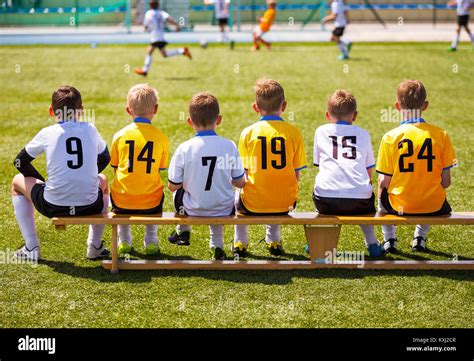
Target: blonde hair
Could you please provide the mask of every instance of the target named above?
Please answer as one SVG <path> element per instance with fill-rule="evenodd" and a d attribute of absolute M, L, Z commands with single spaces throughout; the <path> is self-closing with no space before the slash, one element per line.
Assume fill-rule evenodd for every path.
<path fill-rule="evenodd" d="M 343 90 L 339 89 L 334 92 L 328 99 L 327 104 L 328 112 L 333 116 L 337 118 L 342 118 L 351 115 L 357 111 L 357 102 L 355 96 L 351 92 L 347 90 Z"/>
<path fill-rule="evenodd" d="M 401 108 L 404 109 L 421 109 L 425 103 L 427 95 L 426 90 L 422 82 L 418 80 L 405 80 L 398 85 L 397 90 L 397 98 Z"/>
<path fill-rule="evenodd" d="M 154 113 L 157 104 L 159 99 L 157 90 L 147 84 L 137 84 L 131 88 L 128 92 L 127 99 L 127 105 L 133 115 L 139 116 L 143 116 Z"/>
<path fill-rule="evenodd" d="M 270 113 L 279 111 L 282 105 L 285 100 L 284 90 L 280 83 L 274 80 L 268 79 L 260 79 L 255 82 L 254 89 L 256 99 L 256 103 L 259 108 L 264 111 Z"/>
<path fill-rule="evenodd" d="M 219 104 L 217 98 L 208 92 L 203 92 L 194 95 L 189 103 L 189 113 L 193 123 L 199 126 L 204 127 L 211 125 L 216 122 L 217 118 L 220 113 Z"/>

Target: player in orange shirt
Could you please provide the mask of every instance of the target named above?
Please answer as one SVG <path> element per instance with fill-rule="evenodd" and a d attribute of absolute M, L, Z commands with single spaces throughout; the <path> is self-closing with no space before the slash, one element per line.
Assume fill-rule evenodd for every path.
<path fill-rule="evenodd" d="M 272 0 L 268 0 L 267 3 L 268 7 L 263 16 L 260 20 L 260 24 L 256 27 L 253 33 L 253 46 L 252 50 L 256 51 L 260 49 L 259 43 L 261 43 L 268 49 L 270 49 L 271 45 L 270 43 L 266 41 L 262 38 L 264 34 L 268 32 L 273 24 L 276 14 L 276 1 Z"/>
<path fill-rule="evenodd" d="M 403 118 L 400 126 L 386 133 L 381 142 L 376 166 L 376 170 L 379 174 L 379 211 L 395 214 L 436 216 L 449 214 L 452 210 L 447 201 L 445 189 L 449 187 L 451 182 L 450 169 L 457 164 L 455 153 L 450 139 L 446 131 L 426 122 L 421 116 L 428 106 L 426 99 L 426 91 L 421 81 L 413 80 L 408 80 L 399 84 L 397 91 L 397 99 L 395 106 L 400 111 Z M 412 243 L 412 251 L 417 252 L 426 251 L 426 238 L 430 225 L 417 225 Z M 384 246 L 385 250 L 390 253 L 397 253 L 396 227 L 392 225 L 382 226 L 385 241 Z"/>

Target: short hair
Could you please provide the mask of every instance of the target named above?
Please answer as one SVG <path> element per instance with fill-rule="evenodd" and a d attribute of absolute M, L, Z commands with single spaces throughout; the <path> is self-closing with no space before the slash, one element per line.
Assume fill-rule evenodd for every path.
<path fill-rule="evenodd" d="M 159 1 L 157 0 L 152 0 L 149 2 L 149 6 L 150 8 L 155 10 L 159 8 Z"/>
<path fill-rule="evenodd" d="M 260 79 L 255 82 L 254 89 L 256 99 L 256 103 L 259 108 L 264 111 L 270 113 L 280 110 L 281 106 L 285 100 L 284 90 L 280 83 L 274 80 L 268 79 Z"/>
<path fill-rule="evenodd" d="M 131 88 L 128 92 L 127 97 L 127 105 L 130 111 L 133 115 L 140 116 L 144 116 L 155 112 L 155 108 L 158 103 L 159 98 L 157 90 L 147 84 L 137 84 Z"/>
<path fill-rule="evenodd" d="M 189 103 L 189 113 L 193 123 L 199 126 L 204 127 L 211 125 L 215 123 L 220 113 L 219 103 L 216 97 L 208 92 L 201 92 L 193 96 Z"/>
<path fill-rule="evenodd" d="M 426 90 L 422 82 L 418 80 L 405 80 L 398 85 L 397 90 L 397 98 L 401 108 L 404 109 L 421 109 L 426 100 L 427 95 Z"/>
<path fill-rule="evenodd" d="M 329 96 L 327 103 L 328 112 L 333 116 L 339 119 L 351 115 L 357 111 L 357 102 L 355 96 L 351 92 L 347 90 L 339 89 Z"/>
<path fill-rule="evenodd" d="M 63 120 L 75 120 L 77 117 L 77 113 L 82 107 L 82 98 L 79 90 L 74 87 L 70 86 L 61 86 L 53 92 L 51 102 L 55 115 L 59 118 Z"/>

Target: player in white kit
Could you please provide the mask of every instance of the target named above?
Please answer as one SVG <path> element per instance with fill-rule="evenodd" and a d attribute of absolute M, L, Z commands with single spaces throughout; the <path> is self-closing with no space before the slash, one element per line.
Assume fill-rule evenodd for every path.
<path fill-rule="evenodd" d="M 470 38 L 472 44 L 474 45 L 474 36 L 471 32 L 469 26 L 469 20 L 470 10 L 473 6 L 471 0 L 454 0 L 456 1 L 451 1 L 446 4 L 449 6 L 456 6 L 457 18 L 457 26 L 455 38 L 453 40 L 449 49 L 449 51 L 456 51 L 458 44 L 460 40 L 460 34 L 463 26 Z"/>
<path fill-rule="evenodd" d="M 51 105 L 49 111 L 51 116 L 55 118 L 56 123 L 43 129 L 23 148 L 14 161 L 14 165 L 21 174 L 15 176 L 12 183 L 12 201 L 15 214 L 25 245 L 14 253 L 17 257 L 35 261 L 40 260 L 40 245 L 34 221 L 34 206 L 38 212 L 49 218 L 57 216 L 80 216 L 96 214 L 106 211 L 108 207 L 109 191 L 106 177 L 99 173 L 109 164 L 110 156 L 105 142 L 92 123 L 80 121 L 82 110 L 82 99 L 78 90 L 69 86 L 62 86 L 53 93 Z M 104 248 L 102 240 L 105 225 L 92 225 L 89 230 L 87 257 L 91 259 L 107 257 L 110 252 Z M 47 181 L 30 163 L 44 152 L 46 159 Z"/>
<path fill-rule="evenodd" d="M 213 4 L 214 6 L 215 17 L 218 23 L 220 30 L 219 42 L 223 43 L 226 42 L 230 42 L 231 48 L 235 47 L 234 46 L 234 42 L 230 39 L 227 28 L 229 24 L 229 7 L 232 0 L 206 0 L 203 2 L 207 5 Z"/>
<path fill-rule="evenodd" d="M 371 177 L 375 162 L 370 136 L 367 131 L 352 124 L 357 116 L 357 105 L 355 97 L 349 92 L 344 90 L 338 90 L 328 98 L 328 109 L 326 113 L 326 118 L 330 123 L 318 128 L 315 133 L 314 144 L 314 164 L 320 168 L 316 177 L 313 198 L 316 207 L 319 213 L 341 215 L 353 215 L 375 213 L 374 202 L 375 198 L 371 181 Z M 372 225 L 361 225 L 370 256 L 378 257 L 383 253 L 383 249 L 377 239 Z"/>
<path fill-rule="evenodd" d="M 164 58 L 182 55 L 192 59 L 191 53 L 187 47 L 168 50 L 166 50 L 167 43 L 164 37 L 165 24 L 168 23 L 176 27 L 176 31 L 180 31 L 180 26 L 175 20 L 171 18 L 169 14 L 159 8 L 159 1 L 153 0 L 149 3 L 150 8 L 145 15 L 143 24 L 146 31 L 151 33 L 151 42 L 147 49 L 147 54 L 145 58 L 144 65 L 142 68 L 133 69 L 135 73 L 143 76 L 147 76 L 152 63 L 152 54 L 157 47 Z"/>
<path fill-rule="evenodd" d="M 192 97 L 189 106 L 189 113 L 188 124 L 197 132 L 195 137 L 181 144 L 175 152 L 170 163 L 168 177 L 169 183 L 168 187 L 174 194 L 175 211 L 182 215 L 209 217 L 229 216 L 235 213 L 234 204 L 234 186 L 241 188 L 245 185 L 245 172 L 235 143 L 216 134 L 215 129 L 222 121 L 217 100 L 214 96 L 208 93 L 199 93 Z M 213 259 L 220 260 L 225 259 L 223 232 L 223 225 L 210 225 L 210 245 Z M 189 245 L 190 233 L 190 226 L 179 225 L 169 238 L 170 242 L 179 245 Z"/>
<path fill-rule="evenodd" d="M 334 0 L 331 4 L 331 14 L 323 18 L 322 21 L 323 23 L 327 23 L 334 20 L 335 28 L 332 33 L 331 40 L 335 42 L 340 50 L 342 54 L 338 58 L 340 60 L 349 59 L 349 53 L 352 47 L 352 43 L 342 39 L 348 20 L 347 12 L 347 8 L 343 0 Z"/>

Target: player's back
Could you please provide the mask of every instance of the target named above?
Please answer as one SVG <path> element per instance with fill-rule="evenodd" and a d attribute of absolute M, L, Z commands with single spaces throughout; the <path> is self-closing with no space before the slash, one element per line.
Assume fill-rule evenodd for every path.
<path fill-rule="evenodd" d="M 271 9 L 267 9 L 264 14 L 263 17 L 264 20 L 261 22 L 260 27 L 262 31 L 266 31 L 270 30 L 271 26 L 273 25 L 276 14 L 276 11 L 277 10 L 269 8 Z"/>
<path fill-rule="evenodd" d="M 166 136 L 149 122 L 140 122 L 136 121 L 115 134 L 112 147 L 111 164 L 116 170 L 115 176 L 111 188 L 113 201 L 116 206 L 126 209 L 152 209 L 159 205 L 163 196 L 163 190 L 164 186 L 160 176 L 159 171 L 167 168 L 169 149 L 169 142 Z"/>
<path fill-rule="evenodd" d="M 448 169 L 456 164 L 455 154 L 448 134 L 442 129 L 420 120 L 416 122 L 406 122 L 385 134 L 380 145 L 379 156 L 377 164 L 377 173 L 393 176 L 388 190 L 390 203 L 395 210 L 405 213 L 429 213 L 438 211 L 447 197 L 441 183 L 441 177 L 444 169 Z"/>
<path fill-rule="evenodd" d="M 153 33 L 163 33 L 166 21 L 169 17 L 169 14 L 162 10 L 158 9 L 151 9 L 146 12 L 144 19 L 144 25 Z"/>
<path fill-rule="evenodd" d="M 174 183 L 182 183 L 185 192 L 183 200 L 186 211 L 189 215 L 204 216 L 225 216 L 231 213 L 234 203 L 234 194 L 232 180 L 240 178 L 244 175 L 243 167 L 235 144 L 231 141 L 218 135 L 213 131 L 200 131 L 196 136 L 180 145 L 176 151 L 170 166 L 169 180 Z"/>
<path fill-rule="evenodd" d="M 366 199 L 371 198 L 373 191 L 369 176 L 367 170 L 375 166 L 375 162 L 369 133 L 365 130 L 357 126 L 341 121 L 335 124 L 326 124 L 318 128 L 315 133 L 314 144 L 314 164 L 320 168 L 315 183 L 315 194 L 322 197 L 339 198 L 347 198 Z"/>
<path fill-rule="evenodd" d="M 306 167 L 306 158 L 303 137 L 298 129 L 280 118 L 276 119 L 263 117 L 260 121 L 244 129 L 241 135 L 239 145 L 239 151 L 245 167 L 248 171 L 248 181 L 241 194 L 242 201 L 248 210 L 258 213 L 274 213 L 285 212 L 296 203 L 298 192 L 298 184 L 295 172 Z"/>
<path fill-rule="evenodd" d="M 97 197 L 99 184 L 97 162 L 97 155 L 106 149 L 105 143 L 92 123 L 71 121 L 58 123 L 43 129 L 37 135 L 25 148 L 28 153 L 34 157 L 44 152 L 46 156 L 46 162 L 48 178 L 46 182 L 44 197 L 47 202 L 60 206 L 82 206 L 91 204 L 96 201 Z"/>

